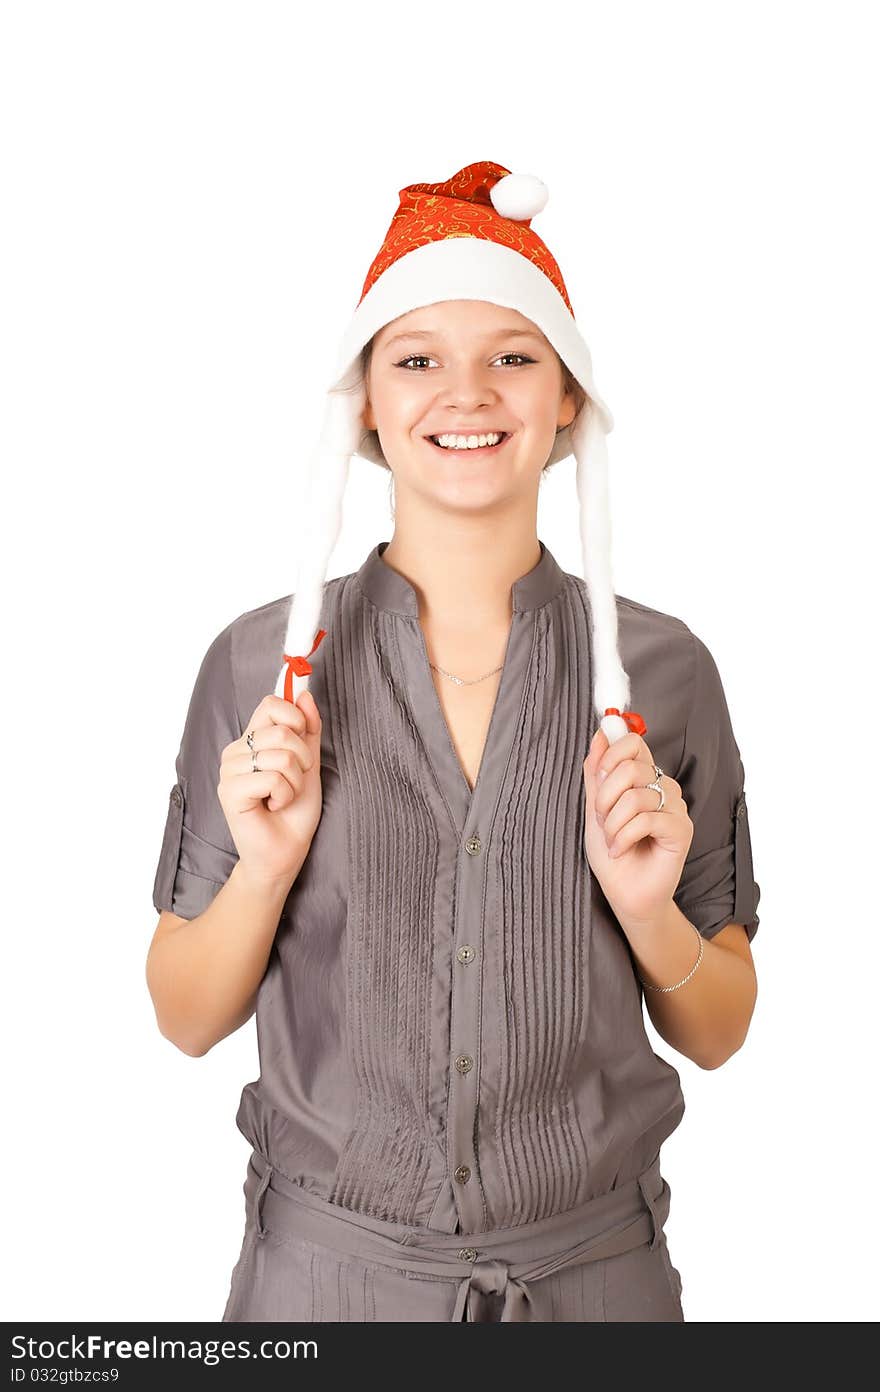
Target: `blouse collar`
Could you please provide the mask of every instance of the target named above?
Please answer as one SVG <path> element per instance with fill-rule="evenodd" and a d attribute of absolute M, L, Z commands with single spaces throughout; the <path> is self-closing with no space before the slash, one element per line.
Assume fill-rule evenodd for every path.
<path fill-rule="evenodd" d="M 356 574 L 360 586 L 369 599 L 380 609 L 415 617 L 419 614 L 417 592 L 408 580 L 383 560 L 381 555 L 389 543 L 382 540 L 371 550 Z M 559 592 L 564 580 L 564 573 L 545 544 L 539 539 L 541 557 L 533 568 L 514 582 L 512 586 L 513 610 L 521 612 L 535 609 L 545 604 Z"/>

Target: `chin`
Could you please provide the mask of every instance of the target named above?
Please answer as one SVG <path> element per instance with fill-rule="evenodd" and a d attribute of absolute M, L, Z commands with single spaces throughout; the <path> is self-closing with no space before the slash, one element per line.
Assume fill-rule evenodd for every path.
<path fill-rule="evenodd" d="M 472 480 L 468 482 L 454 483 L 444 487 L 434 487 L 423 490 L 424 494 L 436 507 L 463 515 L 484 513 L 509 505 L 514 496 L 508 480 Z"/>

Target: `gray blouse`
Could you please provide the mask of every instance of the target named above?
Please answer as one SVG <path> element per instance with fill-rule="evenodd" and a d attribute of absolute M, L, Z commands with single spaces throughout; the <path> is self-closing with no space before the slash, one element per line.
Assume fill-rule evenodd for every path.
<path fill-rule="evenodd" d="M 372 549 L 358 571 L 326 581 L 320 624 L 328 633 L 312 657 L 311 689 L 322 716 L 322 814 L 310 851 L 284 906 L 256 1005 L 260 1077 L 244 1086 L 236 1120 L 243 1135 L 289 1180 L 331 1202 L 370 1216 L 450 1233 L 511 1227 L 562 1212 L 639 1175 L 682 1119 L 685 1106 L 677 1069 L 654 1052 L 644 1026 L 642 994 L 628 942 L 591 872 L 585 851 L 583 762 L 598 719 L 591 702 L 589 596 L 582 578 L 563 572 L 544 542 L 539 563 L 514 583 L 511 632 L 476 786 L 472 792 L 455 753 L 432 677 L 413 586 L 381 559 L 387 541 Z M 619 648 L 656 762 L 679 782 L 696 831 L 674 900 L 707 939 L 731 922 L 744 923 L 752 940 L 759 921 L 741 760 L 719 674 L 708 648 L 678 619 L 618 595 Z M 241 736 L 258 701 L 276 686 L 290 595 L 238 616 L 211 643 L 198 672 L 179 752 L 154 887 L 153 906 L 191 919 L 206 909 L 238 859 L 216 791 L 222 747 Z"/>

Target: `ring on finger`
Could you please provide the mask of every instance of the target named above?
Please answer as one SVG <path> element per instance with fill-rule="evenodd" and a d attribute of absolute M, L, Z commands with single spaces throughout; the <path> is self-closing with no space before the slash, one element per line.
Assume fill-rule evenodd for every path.
<path fill-rule="evenodd" d="M 655 779 L 652 783 L 643 786 L 659 793 L 660 797 L 660 804 L 656 811 L 663 811 L 665 807 L 665 794 L 661 782 L 663 776 L 663 771 L 655 762 L 653 764 Z"/>

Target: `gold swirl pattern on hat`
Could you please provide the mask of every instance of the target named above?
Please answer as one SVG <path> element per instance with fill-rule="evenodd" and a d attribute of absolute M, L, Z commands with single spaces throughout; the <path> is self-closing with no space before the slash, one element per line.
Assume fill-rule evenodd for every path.
<path fill-rule="evenodd" d="M 514 249 L 536 265 L 551 281 L 574 318 L 573 311 L 558 264 L 540 237 L 530 229 L 530 219 L 519 221 L 500 216 L 491 202 L 490 188 L 511 171 L 491 161 L 479 161 L 463 168 L 442 183 L 416 183 L 399 190 L 400 202 L 380 248 L 369 269 L 361 292 L 360 303 L 381 274 L 403 255 L 430 242 L 456 237 L 483 238 Z"/>

